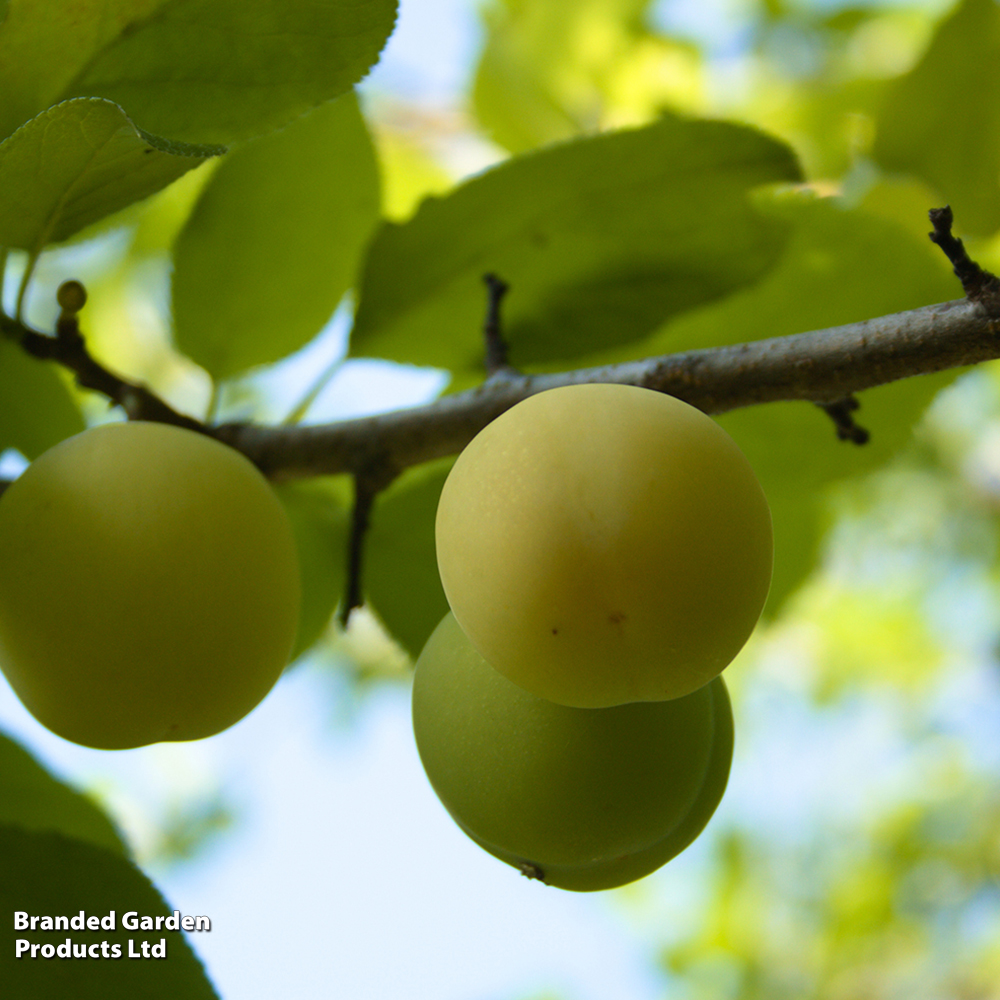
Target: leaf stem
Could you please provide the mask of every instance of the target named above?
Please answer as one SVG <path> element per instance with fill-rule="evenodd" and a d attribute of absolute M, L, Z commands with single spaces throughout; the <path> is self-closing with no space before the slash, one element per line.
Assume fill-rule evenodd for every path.
<path fill-rule="evenodd" d="M 218 380 L 212 377 L 210 395 L 206 407 L 205 423 L 208 424 L 215 422 L 218 417 L 219 408 L 221 404 L 221 398 L 222 388 Z"/>
<path fill-rule="evenodd" d="M 40 252 L 36 251 L 29 254 L 21 280 L 16 300 L 15 309 L 15 318 L 20 322 L 23 318 L 23 308 L 29 283 L 33 275 L 40 256 Z"/>
<path fill-rule="evenodd" d="M 9 250 L 5 247 L 0 247 L 0 317 L 10 318 L 4 307 L 4 299 L 3 295 L 5 287 L 6 269 L 9 257 Z"/>
<path fill-rule="evenodd" d="M 338 357 L 327 366 L 299 401 L 290 411 L 281 423 L 286 426 L 290 426 L 300 423 L 319 395 L 336 374 L 340 371 L 346 361 L 346 357 Z"/>

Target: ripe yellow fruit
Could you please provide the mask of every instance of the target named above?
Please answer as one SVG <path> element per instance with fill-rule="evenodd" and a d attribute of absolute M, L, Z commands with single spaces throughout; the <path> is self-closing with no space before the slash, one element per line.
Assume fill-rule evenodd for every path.
<path fill-rule="evenodd" d="M 733 440 L 711 418 L 673 397 L 646 389 L 618 384 L 582 384 L 541 392 L 515 405 L 483 429 L 459 456 L 442 490 L 436 523 L 438 565 L 445 593 L 458 622 L 485 659 L 508 678 L 534 694 L 570 706 L 592 708 L 675 698 L 691 693 L 721 673 L 745 643 L 762 610 L 770 582 L 773 546 L 769 507 L 753 471 Z"/>
<path fill-rule="evenodd" d="M 210 736 L 232 725 L 254 708 L 274 685 L 287 662 L 296 633 L 300 599 L 298 560 L 287 516 L 265 478 L 243 455 L 207 436 L 165 424 L 132 422 L 95 427 L 64 441 L 40 456 L 0 498 L 0 666 L 20 700 L 43 725 L 66 739 L 94 748 L 117 749 Z"/>
<path fill-rule="evenodd" d="M 461 829 L 490 854 L 551 885 L 578 891 L 604 890 L 644 877 L 684 850 L 698 836 L 714 812 L 726 787 L 733 749 L 733 719 L 722 677 L 686 697 L 654 703 L 638 703 L 602 709 L 571 708 L 538 698 L 504 678 L 481 657 L 449 613 L 432 634 L 418 660 L 413 683 L 413 724 L 420 757 L 433 788 Z"/>

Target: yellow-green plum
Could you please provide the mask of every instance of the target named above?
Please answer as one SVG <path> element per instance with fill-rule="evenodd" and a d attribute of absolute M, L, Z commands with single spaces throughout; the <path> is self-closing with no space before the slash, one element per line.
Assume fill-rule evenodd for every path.
<path fill-rule="evenodd" d="M 705 827 L 721 799 L 727 782 L 733 747 L 733 722 L 728 696 L 721 676 L 686 697 L 654 703 L 637 703 L 602 709 L 577 709 L 538 698 L 506 679 L 482 658 L 449 612 L 431 636 L 417 662 L 413 686 L 413 724 L 420 757 L 432 787 L 459 827 L 486 851 L 546 884 L 577 891 L 606 890 L 644 877 L 684 850 Z"/>
<path fill-rule="evenodd" d="M 37 458 L 0 498 L 0 667 L 24 705 L 45 726 L 66 739 L 94 748 L 117 749 L 211 736 L 237 722 L 264 698 L 286 666 L 296 633 L 300 599 L 299 566 L 287 515 L 265 478 L 245 456 L 205 435 L 160 423 L 134 422 L 97 426 L 64 441 Z"/>
<path fill-rule="evenodd" d="M 460 454 L 443 488 L 435 521 L 438 565 L 449 606 L 477 649 L 497 670 L 532 693 L 566 705 L 591 708 L 676 698 L 693 692 L 719 674 L 742 648 L 757 622 L 769 588 L 773 550 L 770 514 L 765 496 L 745 456 L 722 428 L 704 413 L 666 394 L 626 384 L 582 384 L 546 390 L 521 401 L 485 427 Z"/>

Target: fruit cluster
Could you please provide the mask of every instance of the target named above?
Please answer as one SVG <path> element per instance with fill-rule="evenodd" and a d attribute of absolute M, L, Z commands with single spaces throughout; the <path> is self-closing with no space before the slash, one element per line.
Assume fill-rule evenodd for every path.
<path fill-rule="evenodd" d="M 438 565 L 451 610 L 430 638 L 417 662 L 413 691 L 413 720 L 418 750 L 432 786 L 457 823 L 478 845 L 530 876 L 572 891 L 607 889 L 644 877 L 687 847 L 705 827 L 724 793 L 732 755 L 734 723 L 721 673 L 745 644 L 763 608 L 770 581 L 773 548 L 769 508 L 754 473 L 732 439 L 702 412 L 662 393 L 626 385 L 586 384 L 554 389 L 529 397 L 489 424 L 460 455 L 442 490 L 436 524 Z"/>
<path fill-rule="evenodd" d="M 258 704 L 276 682 L 288 661 L 297 629 L 300 598 L 298 559 L 287 514 L 265 478 L 242 454 L 203 434 L 159 423 L 130 422 L 97 426 L 62 442 L 37 458 L 0 498 L 0 667 L 20 700 L 43 725 L 64 738 L 97 749 L 120 749 L 210 736 L 234 724 Z"/>

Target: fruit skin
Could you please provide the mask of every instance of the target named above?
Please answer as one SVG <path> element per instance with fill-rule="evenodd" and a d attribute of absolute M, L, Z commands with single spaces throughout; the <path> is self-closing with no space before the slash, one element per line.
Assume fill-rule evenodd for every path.
<path fill-rule="evenodd" d="M 674 698 L 693 692 L 719 674 L 745 644 L 763 608 L 771 577 L 773 545 L 769 506 L 749 463 L 726 432 L 702 412 L 668 395 L 625 384 L 581 384 L 549 390 L 527 398 L 491 422 L 461 453 L 442 490 L 436 521 L 438 566 L 448 602 L 463 630 L 490 664 L 531 693 L 566 705 L 591 708 Z"/>
<path fill-rule="evenodd" d="M 64 441 L 37 458 L 0 498 L 0 666 L 22 702 L 43 725 L 68 740 L 99 749 L 132 748 L 160 741 L 193 740 L 213 735 L 240 720 L 266 696 L 285 666 L 296 634 L 300 596 L 298 561 L 286 513 L 264 477 L 242 454 L 202 434 L 158 423 L 127 422 L 98 426 Z"/>
<path fill-rule="evenodd" d="M 480 656 L 449 612 L 435 630 L 417 661 L 413 686 L 413 724 L 420 757 L 433 788 L 460 828 L 489 853 L 550 885 L 577 891 L 605 890 L 642 878 L 684 850 L 700 833 L 716 809 L 726 787 L 733 749 L 733 721 L 728 696 L 721 676 L 685 698 L 655 703 L 638 703 L 603 709 L 580 709 L 559 705 L 528 693 L 499 674 Z"/>

